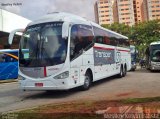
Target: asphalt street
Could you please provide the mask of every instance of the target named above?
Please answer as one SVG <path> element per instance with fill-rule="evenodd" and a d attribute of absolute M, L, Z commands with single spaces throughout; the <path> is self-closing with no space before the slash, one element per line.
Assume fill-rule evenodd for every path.
<path fill-rule="evenodd" d="M 0 84 L 0 112 L 5 112 L 21 110 L 23 109 L 30 108 L 47 104 L 53 104 L 67 102 L 71 101 L 100 100 L 115 100 L 129 98 L 151 97 L 155 97 L 160 96 L 160 72 L 150 72 L 144 69 L 139 69 L 134 72 L 128 72 L 126 77 L 120 78 L 112 77 L 104 79 L 100 81 L 94 83 L 90 90 L 86 91 L 80 91 L 78 88 L 67 91 L 54 91 L 50 92 L 42 91 L 25 91 L 25 92 L 19 89 L 19 83 L 17 82 Z"/>

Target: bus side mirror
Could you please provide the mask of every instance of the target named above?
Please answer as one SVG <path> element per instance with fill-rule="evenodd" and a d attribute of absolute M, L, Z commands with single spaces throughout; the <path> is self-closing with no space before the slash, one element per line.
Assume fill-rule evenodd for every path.
<path fill-rule="evenodd" d="M 17 32 L 21 32 L 21 33 L 25 30 L 23 29 L 18 29 L 11 31 L 9 35 L 8 42 L 9 45 L 11 45 L 13 41 L 14 36 L 16 33 Z"/>
<path fill-rule="evenodd" d="M 67 38 L 69 34 L 69 23 L 68 22 L 64 22 L 62 28 L 62 38 Z"/>

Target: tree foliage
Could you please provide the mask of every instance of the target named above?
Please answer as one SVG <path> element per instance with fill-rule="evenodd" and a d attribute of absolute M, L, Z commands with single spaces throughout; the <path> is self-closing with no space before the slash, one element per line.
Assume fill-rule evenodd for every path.
<path fill-rule="evenodd" d="M 131 43 L 136 46 L 139 51 L 140 55 L 140 57 L 144 57 L 144 54 L 146 49 L 149 45 L 151 42 L 156 41 L 160 41 L 160 20 L 154 20 L 150 21 L 142 22 L 133 26 L 129 26 L 124 24 L 114 23 L 110 25 L 102 25 L 102 27 L 112 30 L 121 34 L 129 37 L 130 41 L 132 41 Z"/>

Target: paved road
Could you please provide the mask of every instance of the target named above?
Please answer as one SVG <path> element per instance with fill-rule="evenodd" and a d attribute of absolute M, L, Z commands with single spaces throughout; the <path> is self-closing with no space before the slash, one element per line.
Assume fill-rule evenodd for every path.
<path fill-rule="evenodd" d="M 0 84 L 0 112 L 5 112 L 17 110 L 26 108 L 30 108 L 41 105 L 53 103 L 60 103 L 69 101 L 90 100 L 114 100 L 127 98 L 140 97 L 151 97 L 160 96 L 160 72 L 154 72 L 152 73 L 143 69 L 138 69 L 137 71 L 133 72 L 128 72 L 127 76 L 121 79 L 112 77 L 113 78 L 108 78 L 98 82 L 94 83 L 90 90 L 86 91 L 79 91 L 78 89 L 74 89 L 69 91 L 60 91 L 48 92 L 50 93 L 43 91 L 26 91 L 26 92 L 19 90 L 19 86 L 17 82 L 13 83 L 4 84 Z"/>

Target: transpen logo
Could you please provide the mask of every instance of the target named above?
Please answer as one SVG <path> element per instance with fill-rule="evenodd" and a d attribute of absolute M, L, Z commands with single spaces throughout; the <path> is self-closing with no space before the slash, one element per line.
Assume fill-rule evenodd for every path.
<path fill-rule="evenodd" d="M 111 52 L 109 52 L 99 51 L 95 50 L 96 57 L 100 57 L 109 58 L 111 57 Z"/>

